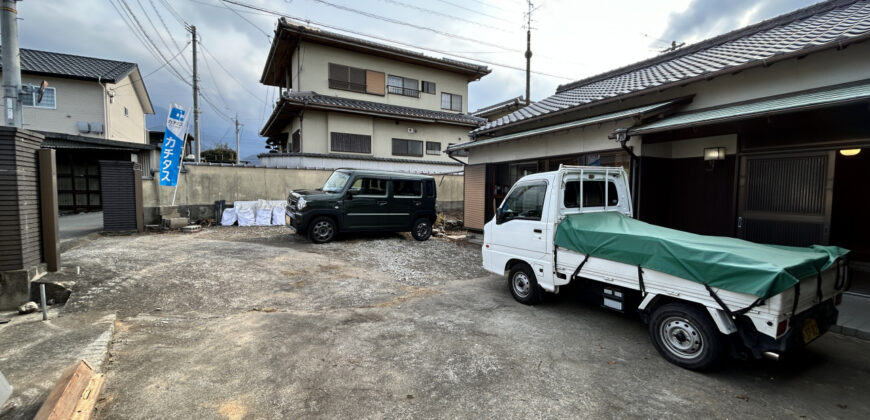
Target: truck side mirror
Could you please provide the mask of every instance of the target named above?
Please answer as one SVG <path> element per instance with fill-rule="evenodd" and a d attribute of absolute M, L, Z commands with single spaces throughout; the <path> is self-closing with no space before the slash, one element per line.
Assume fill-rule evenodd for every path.
<path fill-rule="evenodd" d="M 360 190 L 356 188 L 351 188 L 353 189 L 349 189 L 346 193 L 346 197 L 348 200 L 352 200 L 354 195 L 356 195 L 360 194 Z"/>
<path fill-rule="evenodd" d="M 502 207 L 500 207 L 496 209 L 495 216 L 496 220 L 496 224 L 500 225 L 500 224 L 504 223 L 505 219 L 504 214 Z"/>

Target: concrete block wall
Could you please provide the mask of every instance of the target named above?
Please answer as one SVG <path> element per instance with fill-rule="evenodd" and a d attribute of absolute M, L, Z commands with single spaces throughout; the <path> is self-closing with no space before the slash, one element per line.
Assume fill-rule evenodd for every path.
<path fill-rule="evenodd" d="M 191 219 L 214 218 L 213 202 L 224 199 L 229 206 L 235 201 L 253 201 L 258 199 L 275 200 L 285 200 L 290 189 L 312 189 L 321 187 L 333 171 L 328 170 L 270 168 L 245 166 L 222 166 L 186 165 L 179 175 L 179 183 L 175 203 L 179 215 L 186 216 L 189 212 Z M 160 187 L 158 178 L 142 180 L 143 200 L 145 211 L 145 222 L 149 224 L 158 223 L 161 215 L 160 208 L 172 206 L 173 187 Z M 463 190 L 463 177 L 459 175 L 436 175 L 435 179 L 437 188 L 439 208 L 447 211 L 462 208 Z"/>

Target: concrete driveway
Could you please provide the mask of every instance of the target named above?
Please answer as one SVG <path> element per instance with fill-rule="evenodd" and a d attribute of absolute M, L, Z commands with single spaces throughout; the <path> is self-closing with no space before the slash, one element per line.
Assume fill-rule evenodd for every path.
<path fill-rule="evenodd" d="M 664 361 L 651 346 L 645 326 L 637 319 L 579 303 L 574 293 L 563 293 L 536 307 L 521 306 L 512 299 L 502 278 L 481 271 L 479 248 L 436 239 L 420 243 L 401 235 L 355 237 L 320 246 L 312 245 L 283 228 L 212 228 L 197 234 L 147 234 L 124 237 L 103 237 L 64 253 L 64 264 L 82 267 L 71 300 L 63 310 L 70 316 L 95 311 L 109 311 L 118 314 L 107 364 L 107 381 L 97 419 L 202 418 L 566 418 L 870 418 L 870 342 L 832 334 L 822 337 L 797 359 L 787 363 L 766 361 L 730 362 L 717 372 L 702 374 L 681 369 Z"/>
<path fill-rule="evenodd" d="M 68 240 L 85 236 L 89 234 L 102 231 L 103 227 L 103 211 L 93 212 L 66 215 L 59 216 L 59 237 L 62 242 Z"/>

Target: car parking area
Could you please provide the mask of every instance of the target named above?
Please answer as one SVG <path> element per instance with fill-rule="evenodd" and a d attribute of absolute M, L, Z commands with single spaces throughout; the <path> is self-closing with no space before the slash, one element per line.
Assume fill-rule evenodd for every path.
<path fill-rule="evenodd" d="M 651 345 L 645 325 L 635 316 L 623 315 L 580 302 L 575 290 L 566 290 L 533 308 L 513 301 L 504 279 L 481 270 L 479 246 L 438 237 L 419 243 L 406 234 L 344 235 L 329 244 L 315 245 L 284 227 L 209 228 L 194 234 L 172 233 L 101 237 L 63 253 L 63 266 L 81 268 L 64 314 L 98 311 L 113 311 L 118 315 L 106 365 L 107 377 L 97 418 L 417 418 L 421 417 L 552 418 L 662 418 L 867 418 L 870 414 L 870 342 L 834 334 L 825 335 L 795 359 L 780 361 L 731 361 L 715 372 L 699 373 L 681 369 L 663 360 Z"/>

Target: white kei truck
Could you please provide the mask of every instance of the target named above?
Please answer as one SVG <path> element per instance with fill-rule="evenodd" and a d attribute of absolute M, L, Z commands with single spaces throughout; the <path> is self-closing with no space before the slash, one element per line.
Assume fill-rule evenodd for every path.
<path fill-rule="evenodd" d="M 839 303 L 847 283 L 844 260 L 847 250 L 833 246 L 791 247 L 758 244 L 734 238 L 698 235 L 644 223 L 632 218 L 632 203 L 625 170 L 619 167 L 560 166 L 559 170 L 525 176 L 515 183 L 484 229 L 482 252 L 484 269 L 507 277 L 508 290 L 522 304 L 539 304 L 543 292 L 558 293 L 561 286 L 579 282 L 582 292 L 604 307 L 622 312 L 636 310 L 648 325 L 652 343 L 666 360 L 690 370 L 712 369 L 727 353 L 739 358 L 774 358 L 807 345 L 836 324 Z"/>

